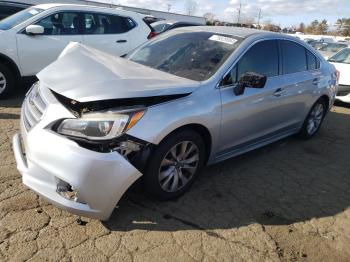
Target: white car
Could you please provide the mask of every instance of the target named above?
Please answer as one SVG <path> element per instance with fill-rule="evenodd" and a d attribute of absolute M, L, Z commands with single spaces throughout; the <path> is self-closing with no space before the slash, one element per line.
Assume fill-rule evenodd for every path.
<path fill-rule="evenodd" d="M 134 49 L 145 42 L 154 35 L 151 28 L 145 23 L 140 15 L 133 12 L 108 8 L 82 5 L 62 4 L 44 4 L 28 8 L 9 17 L 0 21 L 0 98 L 8 95 L 14 91 L 17 80 L 21 77 L 30 76 L 34 76 L 45 67 L 56 60 L 59 55 L 69 42 L 79 42 L 118 56 L 123 55 Z M 71 68 L 67 68 L 67 72 L 74 70 Z"/>
<path fill-rule="evenodd" d="M 343 102 L 350 103 L 350 48 L 346 48 L 331 57 L 328 61 L 332 63 L 340 73 L 339 82 L 339 89 L 337 94 L 336 99 Z"/>

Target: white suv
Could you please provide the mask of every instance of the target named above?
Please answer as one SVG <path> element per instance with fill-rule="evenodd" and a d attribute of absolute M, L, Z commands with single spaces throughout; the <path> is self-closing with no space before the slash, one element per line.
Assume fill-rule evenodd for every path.
<path fill-rule="evenodd" d="M 117 9 L 89 6 L 65 4 L 44 4 L 28 8 L 5 19 L 0 21 L 0 97 L 6 96 L 13 92 L 15 88 L 17 80 L 25 76 L 33 76 L 56 59 L 69 42 L 79 42 L 96 48 L 115 55 L 121 56 L 145 42 L 154 35 L 150 27 L 144 22 L 139 14 L 132 12 Z M 73 68 L 67 68 L 67 72 L 73 70 Z"/>

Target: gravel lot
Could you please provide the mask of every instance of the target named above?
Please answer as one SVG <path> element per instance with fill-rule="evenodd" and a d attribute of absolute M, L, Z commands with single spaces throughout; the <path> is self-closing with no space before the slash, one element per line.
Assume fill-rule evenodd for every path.
<path fill-rule="evenodd" d="M 84 218 L 82 223 L 77 223 L 77 217 L 48 204 L 22 185 L 20 176 L 16 169 L 11 144 L 12 135 L 18 130 L 20 106 L 23 99 L 23 93 L 20 98 L 0 101 L 0 260 L 21 261 L 25 260 L 36 261 L 50 260 L 73 261 L 237 261 L 245 260 L 256 261 L 266 260 L 271 261 L 350 261 L 350 108 L 340 105 L 334 108 L 327 118 L 322 129 L 316 138 L 305 142 L 292 137 L 255 151 L 205 169 L 198 180 L 186 195 L 174 202 L 158 202 L 146 196 L 138 190 L 132 190 L 122 199 L 110 220 L 105 223 Z"/>

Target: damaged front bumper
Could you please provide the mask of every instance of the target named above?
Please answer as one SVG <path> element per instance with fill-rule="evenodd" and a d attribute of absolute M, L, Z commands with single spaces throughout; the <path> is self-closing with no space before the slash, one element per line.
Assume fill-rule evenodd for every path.
<path fill-rule="evenodd" d="M 24 184 L 55 205 L 75 214 L 105 220 L 109 218 L 119 200 L 125 192 L 142 174 L 122 156 L 116 152 L 103 153 L 97 152 L 81 147 L 77 143 L 46 128 L 53 119 L 58 119 L 72 116 L 68 110 L 58 103 L 52 95 L 46 94 L 45 98 L 49 101 L 41 120 L 28 130 L 25 121 L 25 101 L 22 109 L 21 120 L 21 133 L 13 136 L 13 147 L 18 169 L 22 176 Z"/>

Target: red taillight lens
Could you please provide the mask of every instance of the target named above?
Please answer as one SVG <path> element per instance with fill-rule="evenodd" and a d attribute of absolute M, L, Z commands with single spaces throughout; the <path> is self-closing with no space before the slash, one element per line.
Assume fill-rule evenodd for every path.
<path fill-rule="evenodd" d="M 156 36 L 157 36 L 157 33 L 155 32 L 150 32 L 150 33 L 147 38 L 150 39 L 151 39 Z"/>
<path fill-rule="evenodd" d="M 336 70 L 336 78 L 337 84 L 339 81 L 340 75 L 340 71 Z"/>

